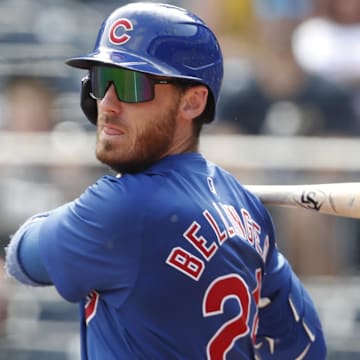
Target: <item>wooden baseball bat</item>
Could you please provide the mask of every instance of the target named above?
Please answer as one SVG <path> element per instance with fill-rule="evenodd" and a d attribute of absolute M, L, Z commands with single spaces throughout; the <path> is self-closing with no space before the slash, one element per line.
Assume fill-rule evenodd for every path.
<path fill-rule="evenodd" d="M 306 185 L 245 185 L 246 188 L 259 197 L 262 202 L 266 205 L 270 205 L 301 208 L 313 210 L 320 213 L 344 217 L 360 219 L 360 182 L 349 182 L 347 183 L 308 184 Z"/>

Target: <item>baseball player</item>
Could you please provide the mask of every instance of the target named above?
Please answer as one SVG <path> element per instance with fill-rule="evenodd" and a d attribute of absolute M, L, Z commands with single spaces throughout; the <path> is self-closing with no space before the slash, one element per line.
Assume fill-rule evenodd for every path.
<path fill-rule="evenodd" d="M 35 286 L 53 285 L 65 300 L 79 303 L 81 315 L 81 359 L 201 360 L 262 359 L 325 359 L 326 348 L 320 323 L 312 300 L 276 245 L 272 220 L 261 202 L 244 188 L 232 175 L 204 158 L 197 150 L 202 125 L 213 120 L 223 74 L 222 54 L 216 37 L 206 24 L 194 14 L 181 8 L 159 3 L 131 3 L 115 10 L 104 22 L 99 32 L 93 53 L 68 60 L 69 66 L 89 70 L 81 85 L 81 106 L 86 116 L 97 128 L 96 157 L 119 174 L 104 176 L 73 201 L 53 210 L 32 216 L 15 233 L 7 248 L 6 267 L 8 273 L 22 283 Z"/>

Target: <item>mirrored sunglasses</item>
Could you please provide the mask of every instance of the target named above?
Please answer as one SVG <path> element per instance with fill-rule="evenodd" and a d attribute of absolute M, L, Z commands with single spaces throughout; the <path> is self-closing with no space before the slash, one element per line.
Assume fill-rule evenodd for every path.
<path fill-rule="evenodd" d="M 153 100 L 154 96 L 154 88 L 155 84 L 166 84 L 173 83 L 173 80 L 152 78 L 147 74 L 122 68 L 112 66 L 100 65 L 96 65 L 91 68 L 90 73 L 92 93 L 92 97 L 99 100 L 103 99 L 109 87 L 113 84 L 119 101 L 130 103 L 139 103 Z"/>

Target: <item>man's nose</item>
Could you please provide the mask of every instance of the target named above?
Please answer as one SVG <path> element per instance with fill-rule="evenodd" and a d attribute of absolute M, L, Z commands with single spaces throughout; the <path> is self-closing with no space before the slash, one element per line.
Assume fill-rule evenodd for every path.
<path fill-rule="evenodd" d="M 103 98 L 104 99 L 99 100 L 98 106 L 103 110 L 112 111 L 118 111 L 121 104 L 121 102 L 118 98 L 116 93 L 116 89 L 112 83 L 107 90 Z"/>

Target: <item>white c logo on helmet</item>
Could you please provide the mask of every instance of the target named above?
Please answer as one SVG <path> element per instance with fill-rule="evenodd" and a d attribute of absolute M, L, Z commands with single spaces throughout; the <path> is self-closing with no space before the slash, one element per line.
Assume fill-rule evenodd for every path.
<path fill-rule="evenodd" d="M 117 45 L 122 45 L 126 43 L 126 42 L 130 40 L 131 36 L 126 33 L 133 30 L 133 25 L 131 21 L 125 18 L 122 18 L 117 20 L 111 25 L 109 32 L 109 41 L 114 44 Z M 119 28 L 123 28 L 123 32 L 120 36 L 116 33 Z"/>

